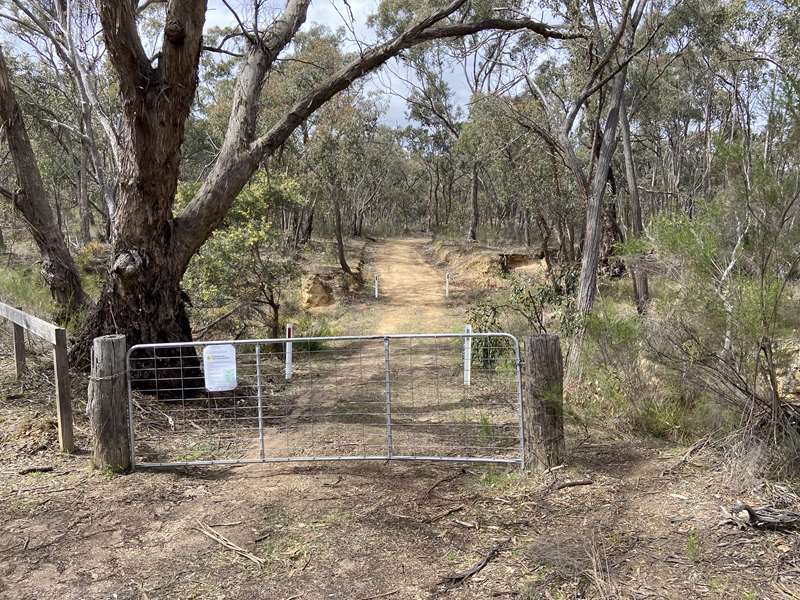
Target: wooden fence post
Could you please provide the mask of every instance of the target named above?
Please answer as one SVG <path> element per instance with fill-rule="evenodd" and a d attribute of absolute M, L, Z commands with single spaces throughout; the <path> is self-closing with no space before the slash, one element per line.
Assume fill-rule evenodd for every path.
<path fill-rule="evenodd" d="M 62 328 L 54 328 L 54 334 L 53 353 L 55 377 L 57 418 L 59 427 L 59 444 L 62 452 L 70 453 L 74 451 L 73 422 L 69 368 L 66 331 Z"/>
<path fill-rule="evenodd" d="M 561 464 L 564 453 L 563 404 L 563 362 L 559 337 L 554 335 L 536 335 L 524 337 L 524 360 L 525 364 L 524 387 L 523 423 L 525 441 L 525 464 L 527 470 L 543 470 Z"/>
<path fill-rule="evenodd" d="M 17 379 L 21 378 L 25 369 L 25 331 L 23 327 L 13 322 L 13 342 L 15 363 L 16 375 Z"/>
<path fill-rule="evenodd" d="M 124 335 L 109 335 L 94 339 L 91 372 L 88 394 L 88 410 L 94 435 L 93 456 L 93 464 L 97 468 L 119 473 L 128 471 L 131 467 L 126 366 L 126 339 Z"/>
<path fill-rule="evenodd" d="M 52 345 L 54 365 L 56 392 L 56 405 L 59 435 L 59 443 L 62 452 L 70 453 L 74 451 L 73 426 L 69 368 L 67 353 L 67 337 L 64 329 L 4 303 L 0 302 L 0 317 L 13 322 L 13 337 L 15 364 L 17 378 L 21 377 L 25 367 L 25 330 L 45 340 Z"/>

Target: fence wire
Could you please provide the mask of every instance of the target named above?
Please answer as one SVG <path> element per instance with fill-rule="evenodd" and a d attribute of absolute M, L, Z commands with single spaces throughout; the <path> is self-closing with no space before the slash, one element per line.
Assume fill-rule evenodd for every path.
<path fill-rule="evenodd" d="M 519 346 L 515 337 L 505 334 L 425 334 L 384 336 L 308 338 L 283 339 L 133 346 L 128 355 L 132 459 L 136 466 L 158 466 L 316 460 L 437 460 L 522 463 L 522 442 L 520 411 Z M 203 357 L 210 347 L 230 344 L 235 352 L 235 388 L 229 391 L 209 392 Z M 291 357 L 291 367 L 287 372 L 287 350 Z"/>

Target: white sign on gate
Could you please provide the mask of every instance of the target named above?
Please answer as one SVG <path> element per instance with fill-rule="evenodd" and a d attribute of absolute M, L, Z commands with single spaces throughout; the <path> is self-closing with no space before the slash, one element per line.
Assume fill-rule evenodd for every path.
<path fill-rule="evenodd" d="M 203 354 L 204 376 L 206 389 L 211 392 L 228 391 L 234 390 L 237 386 L 236 352 L 235 347 L 231 344 L 224 344 L 222 345 L 212 345 L 205 347 Z"/>

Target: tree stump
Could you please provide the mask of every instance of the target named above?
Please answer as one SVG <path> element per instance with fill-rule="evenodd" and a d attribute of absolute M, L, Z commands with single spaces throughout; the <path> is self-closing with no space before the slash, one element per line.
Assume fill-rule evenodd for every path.
<path fill-rule="evenodd" d="M 523 432 L 525 439 L 524 459 L 526 470 L 530 471 L 547 469 L 561 464 L 564 453 L 563 402 L 563 362 L 559 337 L 554 335 L 535 335 L 524 338 L 524 360 L 525 366 L 524 379 Z"/>
<path fill-rule="evenodd" d="M 96 468 L 119 473 L 128 471 L 131 467 L 130 442 L 128 416 L 128 396 L 126 372 L 126 338 L 122 335 L 110 335 L 94 339 L 87 409 L 94 435 L 93 454 L 93 463 Z"/>

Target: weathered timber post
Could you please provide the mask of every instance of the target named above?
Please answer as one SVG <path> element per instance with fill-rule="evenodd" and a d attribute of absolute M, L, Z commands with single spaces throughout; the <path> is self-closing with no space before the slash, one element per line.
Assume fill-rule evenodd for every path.
<path fill-rule="evenodd" d="M 542 470 L 561 464 L 564 453 L 563 406 L 563 362 L 559 337 L 554 335 L 536 335 L 524 337 L 524 361 L 525 365 L 524 380 L 523 427 L 525 440 L 524 458 L 527 471 Z"/>
<path fill-rule="evenodd" d="M 25 331 L 23 327 L 13 322 L 13 340 L 16 376 L 17 379 L 21 378 L 24 372 L 26 364 L 25 351 L 25 338 L 24 340 Z"/>
<path fill-rule="evenodd" d="M 91 372 L 88 394 L 88 410 L 94 435 L 93 454 L 93 463 L 96 468 L 109 470 L 115 472 L 126 472 L 131 468 L 126 367 L 126 338 L 122 335 L 109 335 L 94 339 Z"/>
<path fill-rule="evenodd" d="M 57 419 L 59 426 L 59 439 L 61 451 L 67 453 L 74 452 L 73 421 L 70 382 L 69 365 L 67 351 L 67 338 L 65 329 L 59 327 L 54 329 L 53 357 L 55 378 Z"/>

